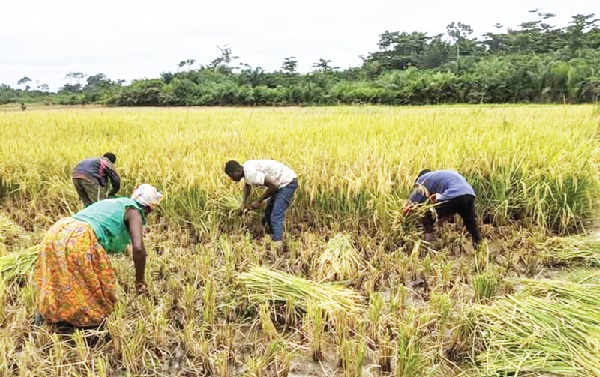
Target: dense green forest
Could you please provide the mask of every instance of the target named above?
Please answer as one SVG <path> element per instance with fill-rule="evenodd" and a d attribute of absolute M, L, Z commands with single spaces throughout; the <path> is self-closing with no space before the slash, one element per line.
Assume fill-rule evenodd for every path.
<path fill-rule="evenodd" d="M 221 48 L 221 54 L 209 63 L 201 65 L 192 58 L 181 61 L 176 72 L 162 72 L 157 78 L 134 80 L 130 83 L 110 79 L 101 73 L 91 75 L 75 72 L 67 74 L 68 83 L 53 94 L 44 83 L 32 89 L 30 77 L 23 77 L 14 88 L 5 84 L 0 85 L 0 104 L 15 103 L 67 104 L 101 104 L 123 106 L 205 106 L 221 105 L 246 106 L 262 105 L 405 104 L 468 103 L 574 103 L 597 102 L 600 97 L 600 29 L 595 14 L 574 15 L 566 26 L 551 25 L 555 15 L 534 10 L 529 15 L 532 20 L 522 23 L 515 30 L 496 23 L 493 31 L 476 38 L 470 26 L 459 22 L 448 25 L 444 34 L 432 35 L 422 32 L 386 31 L 380 35 L 377 51 L 363 55 L 361 66 L 343 70 L 333 67 L 330 60 L 320 59 L 309 73 L 297 73 L 298 61 L 293 57 L 284 58 L 280 69 L 272 73 L 243 63 L 228 46 Z"/>

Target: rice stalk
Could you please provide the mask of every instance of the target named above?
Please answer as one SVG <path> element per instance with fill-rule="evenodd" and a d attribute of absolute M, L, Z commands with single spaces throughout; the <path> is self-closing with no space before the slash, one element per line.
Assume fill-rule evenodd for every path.
<path fill-rule="evenodd" d="M 508 296 L 490 306 L 477 306 L 475 310 L 478 316 L 478 335 L 484 346 L 477 359 L 481 365 L 479 369 L 482 374 L 487 376 L 524 373 L 526 372 L 567 376 L 600 376 L 600 315 L 600 286 L 595 284 L 581 284 L 546 280 L 542 281 L 524 280 L 525 291 L 513 296 Z"/>
<path fill-rule="evenodd" d="M 311 305 L 308 308 L 303 318 L 302 334 L 307 338 L 310 352 L 314 362 L 318 362 L 323 360 L 323 336 L 325 331 L 324 314 L 322 309 L 316 306 Z"/>
<path fill-rule="evenodd" d="M 266 267 L 254 266 L 247 272 L 238 275 L 238 279 L 243 283 L 248 291 L 248 297 L 251 302 L 258 305 L 267 301 L 283 303 L 290 301 L 305 311 L 312 305 L 320 308 L 330 315 L 337 313 L 357 313 L 361 308 L 362 297 L 356 291 L 337 285 L 325 283 L 319 283 L 272 269 Z"/>
<path fill-rule="evenodd" d="M 475 297 L 477 301 L 485 301 L 491 299 L 496 293 L 498 286 L 499 282 L 498 276 L 492 273 L 485 272 L 475 275 L 473 278 L 473 284 L 475 292 Z"/>
<path fill-rule="evenodd" d="M 338 234 L 329 240 L 324 250 L 317 260 L 316 273 L 316 278 L 322 281 L 330 281 L 349 280 L 356 277 L 362 265 L 362 259 L 360 254 L 355 248 L 349 235 L 342 234 Z"/>
<path fill-rule="evenodd" d="M 239 211 L 242 206 L 242 196 L 238 193 L 230 193 L 232 194 L 227 194 L 219 196 L 218 198 L 211 201 L 209 203 L 214 205 L 217 208 L 223 212 L 229 214 L 233 214 L 238 211 Z"/>
<path fill-rule="evenodd" d="M 593 306 L 600 305 L 600 284 L 586 283 L 576 283 L 568 281 L 544 279 L 521 279 L 520 282 L 533 294 L 543 297 L 549 297 L 565 301 L 588 304 Z"/>
<path fill-rule="evenodd" d="M 39 250 L 39 245 L 34 245 L 24 250 L 10 253 L 0 257 L 0 275 L 5 282 L 20 278 L 25 276 L 32 272 L 33 268 L 38 256 Z"/>
<path fill-rule="evenodd" d="M 358 339 L 346 338 L 343 338 L 339 347 L 340 360 L 344 377 L 358 377 L 362 376 L 362 368 L 365 360 L 366 348 L 365 339 L 360 337 Z"/>
<path fill-rule="evenodd" d="M 23 229 L 12 221 L 9 217 L 4 214 L 0 212 L 0 248 L 2 248 L 4 244 L 11 242 L 15 239 L 18 239 L 24 233 Z"/>
<path fill-rule="evenodd" d="M 406 321 L 400 322 L 397 330 L 398 332 L 396 342 L 396 362 L 395 377 L 409 377 L 418 375 L 422 372 L 424 364 L 424 358 L 421 337 L 412 317 L 411 313 Z"/>
<path fill-rule="evenodd" d="M 542 256 L 546 264 L 553 266 L 560 266 L 579 263 L 591 266 L 600 266 L 600 242 L 586 237 L 555 237 L 547 239 L 541 246 L 542 250 Z"/>

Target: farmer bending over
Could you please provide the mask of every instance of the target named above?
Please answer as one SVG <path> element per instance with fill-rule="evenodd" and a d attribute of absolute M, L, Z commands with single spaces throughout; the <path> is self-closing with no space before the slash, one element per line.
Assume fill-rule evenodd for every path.
<path fill-rule="evenodd" d="M 425 239 L 430 242 L 433 238 L 434 224 L 436 220 L 440 223 L 448 219 L 458 213 L 461 217 L 466 228 L 471 235 L 473 244 L 476 246 L 480 244 L 481 238 L 477 222 L 474 204 L 475 200 L 475 194 L 473 189 L 463 176 L 456 171 L 446 170 L 431 171 L 427 169 L 420 172 L 414 186 L 414 189 L 409 198 L 409 202 L 404 210 L 405 215 L 409 213 L 419 204 L 428 201 L 435 204 L 433 212 L 428 210 L 422 221 L 425 231 Z"/>
<path fill-rule="evenodd" d="M 163 196 L 150 184 L 142 184 L 134 192 L 131 198 L 119 198 L 102 200 L 87 207 L 71 217 L 63 218 L 50 227 L 42 241 L 35 269 L 36 301 L 38 312 L 36 319 L 37 324 L 44 322 L 60 327 L 81 328 L 101 326 L 113 310 L 116 300 L 115 292 L 117 280 L 108 255 L 122 253 L 131 242 L 135 269 L 135 285 L 137 293 L 145 293 L 147 289 L 145 278 L 146 253 L 142 237 L 142 228 L 147 216 L 160 202 Z"/>
<path fill-rule="evenodd" d="M 276 251 L 283 251 L 283 230 L 285 213 L 292 200 L 294 193 L 298 186 L 296 173 L 291 169 L 285 165 L 277 161 L 271 160 L 248 160 L 241 166 L 237 161 L 231 160 L 225 164 L 225 172 L 233 181 L 238 182 L 244 177 L 245 183 L 242 210 L 260 208 L 268 199 L 268 203 L 264 212 L 262 223 L 270 234 Z M 249 203 L 250 194 L 253 186 L 265 186 L 267 189 L 259 199 Z"/>
<path fill-rule="evenodd" d="M 73 171 L 73 183 L 80 199 L 85 207 L 102 199 L 115 196 L 120 188 L 120 178 L 114 167 L 116 160 L 115 154 L 108 152 L 101 157 L 84 159 L 76 165 Z M 112 188 L 108 193 L 108 181 L 110 181 Z"/>

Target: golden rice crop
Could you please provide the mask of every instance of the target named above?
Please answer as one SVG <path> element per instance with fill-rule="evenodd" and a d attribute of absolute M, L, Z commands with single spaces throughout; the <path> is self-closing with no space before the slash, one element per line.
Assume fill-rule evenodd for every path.
<path fill-rule="evenodd" d="M 338 281 L 348 280 L 356 277 L 359 270 L 363 265 L 361 256 L 352 243 L 351 237 L 343 234 L 337 234 L 328 241 L 324 249 L 316 260 L 316 278 L 320 280 L 333 280 Z"/>
<path fill-rule="evenodd" d="M 25 250 L 17 251 L 6 254 L 0 257 L 0 277 L 5 281 L 9 281 L 29 274 L 32 270 L 38 256 L 39 249 L 38 245 L 34 245 Z"/>
<path fill-rule="evenodd" d="M 0 256 L 6 252 L 8 244 L 13 242 L 19 239 L 23 235 L 24 231 L 21 227 L 14 223 L 8 216 L 1 212 L 0 213 Z"/>
<path fill-rule="evenodd" d="M 58 110 L 6 113 L 0 118 L 3 140 L 0 144 L 0 186 L 38 200 L 36 208 L 55 212 L 59 202 L 61 212 L 77 209 L 76 199 L 70 188 L 70 170 L 78 160 L 110 150 L 118 155 L 117 166 L 124 179 L 124 195 L 140 182 L 151 182 L 165 191 L 170 200 L 164 202 L 163 212 L 195 222 L 206 222 L 201 212 L 190 206 L 192 202 L 205 209 L 208 200 L 230 195 L 240 189 L 223 174 L 223 164 L 229 159 L 274 158 L 291 166 L 300 175 L 300 187 L 295 200 L 295 215 L 301 220 L 307 212 L 327 223 L 346 221 L 349 226 L 358 218 L 393 223 L 389 216 L 407 195 L 418 171 L 424 168 L 434 169 L 447 168 L 461 171 L 475 187 L 481 214 L 501 225 L 517 219 L 525 223 L 562 231 L 579 227 L 594 211 L 599 190 L 598 175 L 599 152 L 596 146 L 597 119 L 592 106 L 504 106 L 478 107 L 458 106 L 422 108 L 354 107 L 291 109 L 253 109 L 250 117 L 247 109 L 120 109 Z M 229 209 L 233 199 L 222 204 Z M 8 195 L 8 191 L 1 191 L 0 197 Z"/>
<path fill-rule="evenodd" d="M 543 255 L 549 265 L 566 265 L 578 262 L 588 265 L 600 266 L 600 241 L 585 237 L 552 237 L 545 241 L 541 246 Z"/>
<path fill-rule="evenodd" d="M 63 337 L 30 324 L 35 308 L 35 286 L 0 282 L 0 375 L 78 376 L 83 375 L 285 375 L 289 369 L 319 375 L 366 375 L 382 373 L 400 376 L 452 376 L 470 369 L 472 359 L 492 374 L 514 371 L 514 363 L 532 360 L 535 368 L 541 366 L 540 352 L 554 346 L 550 365 L 577 374 L 593 375 L 593 366 L 582 366 L 596 348 L 580 341 L 596 323 L 596 290 L 591 279 L 577 286 L 506 280 L 510 276 L 539 276 L 555 266 L 587 268 L 596 264 L 595 244 L 569 237 L 553 237 L 589 226 L 597 206 L 600 189 L 598 170 L 600 150 L 597 146 L 598 114 L 592 106 L 482 106 L 390 107 L 358 106 L 327 108 L 260 108 L 44 109 L 0 114 L 0 200 L 10 231 L 1 232 L 9 259 L 0 259 L 0 270 L 17 277 L 30 271 L 36 254 L 16 252 L 39 240 L 44 230 L 59 218 L 81 209 L 71 182 L 71 171 L 77 160 L 111 151 L 117 153 L 117 167 L 124 181 L 120 195 L 128 195 L 136 184 L 147 182 L 156 185 L 167 195 L 159 210 L 148 218 L 150 231 L 146 236 L 148 296 L 133 296 L 134 276 L 131 256 L 110 256 L 118 281 L 116 310 L 107 321 L 113 341 L 92 349 L 83 344 L 81 334 Z M 286 217 L 286 250 L 276 255 L 261 237 L 260 210 L 242 218 L 235 214 L 241 203 L 241 184 L 234 183 L 223 173 L 223 164 L 230 159 L 244 160 L 270 157 L 286 163 L 299 174 L 299 188 Z M 422 169 L 450 168 L 462 172 L 475 188 L 482 232 L 488 241 L 473 254 L 460 220 L 436 227 L 439 242 L 422 243 L 418 228 L 425 206 L 406 217 L 402 210 L 417 173 Z M 468 317 L 475 300 L 480 302 L 478 327 L 486 337 L 473 348 Z M 566 360 L 566 352 L 554 352 L 559 344 L 580 359 Z M 525 288 L 528 294 L 502 295 Z M 564 313 L 565 322 L 559 321 L 556 309 Z M 352 290 L 338 280 L 349 279 Z M 576 313 L 591 313 L 585 321 Z"/>
<path fill-rule="evenodd" d="M 482 374 L 487 376 L 525 373 L 529 372 L 565 376 L 600 376 L 600 347 L 600 333 L 598 329 L 600 325 L 600 284 L 582 284 L 545 280 L 541 281 L 525 280 L 526 290 L 515 296 L 509 296 L 489 306 L 480 306 L 476 308 L 478 316 L 478 333 L 484 345 L 484 351 L 479 354 L 478 361 L 482 364 L 480 368 Z"/>
<path fill-rule="evenodd" d="M 258 304 L 266 302 L 277 302 L 282 303 L 291 302 L 295 305 L 305 310 L 311 305 L 317 306 L 329 314 L 350 313 L 358 311 L 362 298 L 356 291 L 337 285 L 325 283 L 319 283 L 272 269 L 258 266 L 254 266 L 247 272 L 241 274 L 237 277 L 245 286 L 249 293 L 250 301 Z"/>

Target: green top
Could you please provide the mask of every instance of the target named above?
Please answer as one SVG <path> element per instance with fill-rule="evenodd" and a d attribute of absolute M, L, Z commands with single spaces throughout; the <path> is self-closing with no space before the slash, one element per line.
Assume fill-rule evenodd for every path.
<path fill-rule="evenodd" d="M 72 217 L 78 220 L 88 223 L 93 229 L 99 242 L 108 253 L 122 253 L 130 242 L 130 235 L 124 221 L 124 216 L 127 209 L 132 208 L 137 209 L 142 217 L 143 224 L 146 224 L 145 214 L 140 205 L 136 201 L 129 198 L 117 198 L 115 199 L 107 199 L 96 202 L 77 213 Z"/>

